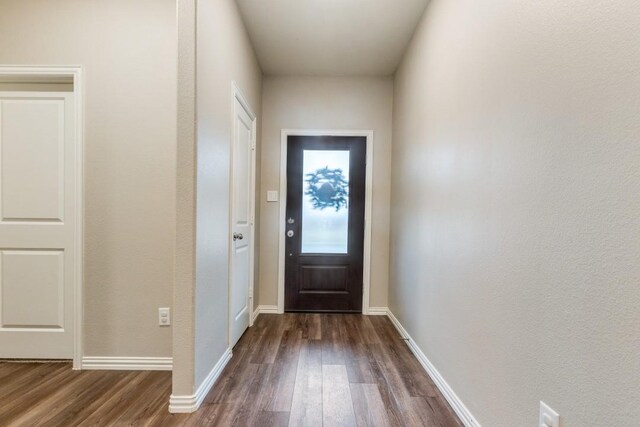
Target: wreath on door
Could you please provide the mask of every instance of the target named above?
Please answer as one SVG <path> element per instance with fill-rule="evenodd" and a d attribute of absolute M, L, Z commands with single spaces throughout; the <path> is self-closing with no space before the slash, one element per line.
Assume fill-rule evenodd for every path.
<path fill-rule="evenodd" d="M 331 169 L 327 167 L 317 170 L 313 173 L 306 174 L 305 182 L 308 185 L 304 194 L 310 197 L 314 209 L 323 210 L 327 208 L 334 208 L 336 212 L 347 206 L 348 200 L 348 181 L 344 176 L 341 168 Z"/>

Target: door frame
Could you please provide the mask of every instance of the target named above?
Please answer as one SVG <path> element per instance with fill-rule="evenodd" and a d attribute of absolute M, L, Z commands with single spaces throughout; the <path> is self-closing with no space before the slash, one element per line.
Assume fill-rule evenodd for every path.
<path fill-rule="evenodd" d="M 74 292 L 74 333 L 73 370 L 82 370 L 83 343 L 83 286 L 84 216 L 84 127 L 83 115 L 84 109 L 83 99 L 84 95 L 83 78 L 83 66 L 45 66 L 23 65 L 0 65 L 0 79 L 11 81 L 24 77 L 30 82 L 50 82 L 69 81 L 73 85 L 75 140 L 75 162 L 76 184 L 75 188 L 76 208 L 75 244 L 76 244 Z"/>
<path fill-rule="evenodd" d="M 371 238 L 372 234 L 371 227 L 373 180 L 373 154 L 374 134 L 373 130 L 317 130 L 281 129 L 280 184 L 279 237 L 278 264 L 278 313 L 284 313 L 285 273 L 285 241 L 286 219 L 287 183 L 287 149 L 289 136 L 326 136 L 349 137 L 366 137 L 365 202 L 365 209 L 364 218 L 365 224 L 363 258 L 363 294 L 362 315 L 369 315 L 371 256 Z"/>
<path fill-rule="evenodd" d="M 228 240 L 229 244 L 228 251 L 229 255 L 228 272 L 229 279 L 228 286 L 228 312 L 227 345 L 231 348 L 232 325 L 231 296 L 233 281 L 233 245 L 232 241 L 233 225 L 234 168 L 235 150 L 235 136 L 236 101 L 240 102 L 239 103 L 252 120 L 252 137 L 250 169 L 251 173 L 249 201 L 251 217 L 250 222 L 251 233 L 250 240 L 249 266 L 250 270 L 249 279 L 249 327 L 253 326 L 254 294 L 255 266 L 254 267 L 255 255 L 255 213 L 256 205 L 255 201 L 256 195 L 256 161 L 257 117 L 237 83 L 234 81 L 231 82 L 231 130 L 229 174 L 229 201 L 230 211 L 228 229 Z"/>

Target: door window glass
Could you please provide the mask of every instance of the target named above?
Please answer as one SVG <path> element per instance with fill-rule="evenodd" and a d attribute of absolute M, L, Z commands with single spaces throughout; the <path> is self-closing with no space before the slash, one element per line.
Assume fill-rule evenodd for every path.
<path fill-rule="evenodd" d="M 303 150 L 303 192 L 301 249 L 302 253 L 325 253 L 346 254 L 348 245 L 349 179 L 349 166 L 350 152 L 346 150 Z"/>

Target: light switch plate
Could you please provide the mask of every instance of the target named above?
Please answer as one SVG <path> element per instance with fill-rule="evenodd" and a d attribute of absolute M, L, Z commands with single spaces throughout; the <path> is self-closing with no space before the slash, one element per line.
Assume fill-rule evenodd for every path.
<path fill-rule="evenodd" d="M 278 202 L 279 198 L 278 195 L 278 191 L 267 191 L 267 202 Z"/>
<path fill-rule="evenodd" d="M 560 427 L 560 418 L 559 414 L 543 402 L 541 400 L 540 404 L 539 421 L 539 427 Z"/>

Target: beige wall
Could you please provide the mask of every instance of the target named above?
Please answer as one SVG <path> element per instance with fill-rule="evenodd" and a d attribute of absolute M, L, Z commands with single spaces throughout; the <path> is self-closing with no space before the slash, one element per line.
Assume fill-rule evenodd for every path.
<path fill-rule="evenodd" d="M 199 0 L 197 4 L 197 65 L 196 69 L 197 145 L 196 289 L 195 294 L 195 386 L 197 387 L 209 373 L 228 347 L 228 274 L 230 237 L 229 232 L 229 185 L 231 138 L 231 82 L 235 80 L 258 117 L 258 130 L 260 125 L 261 91 L 262 75 L 234 0 Z"/>
<path fill-rule="evenodd" d="M 172 396 L 191 396 L 195 391 L 195 294 L 196 186 L 196 74 L 196 8 L 197 0 L 177 0 L 178 46 L 177 89 L 176 212 L 176 241 L 175 274 L 173 297 L 174 310 L 173 317 L 173 353 Z"/>
<path fill-rule="evenodd" d="M 121 0 L 103 1 L 69 0 L 52 2 L 45 0 L 0 0 L 0 64 L 82 65 L 85 73 L 85 213 L 84 354 L 91 356 L 171 356 L 171 329 L 157 326 L 157 307 L 171 306 L 175 227 L 176 43 L 175 2 L 171 0 Z"/>
<path fill-rule="evenodd" d="M 640 3 L 634 0 L 609 1 L 499 1 L 489 2 L 433 0 L 395 78 L 390 307 L 420 347 L 483 426 L 507 427 L 536 425 L 539 400 L 545 401 L 562 415 L 564 427 L 635 426 L 640 418 L 640 262 L 640 119 Z"/>
<path fill-rule="evenodd" d="M 375 307 L 387 306 L 390 178 L 391 134 L 393 83 L 391 78 L 364 78 L 282 77 L 265 77 L 263 87 L 262 171 L 260 187 L 261 221 L 260 262 L 260 305 L 277 305 L 279 209 L 279 203 L 266 203 L 266 190 L 279 190 L 280 179 L 281 129 L 317 129 L 374 130 L 374 167 L 372 223 L 372 266 L 370 306 Z"/>

